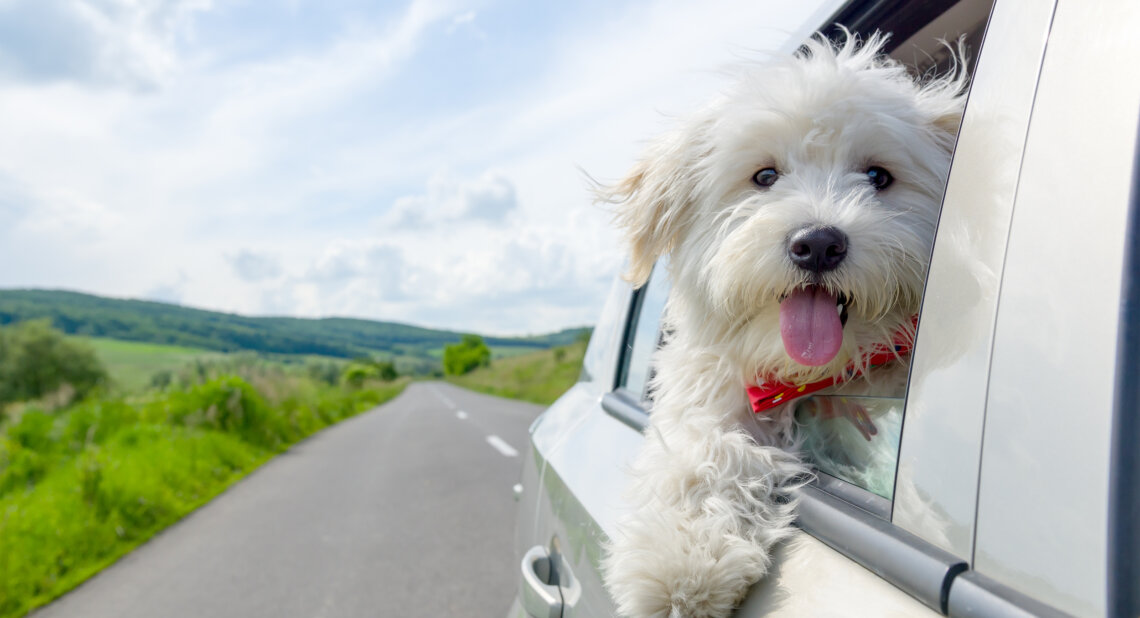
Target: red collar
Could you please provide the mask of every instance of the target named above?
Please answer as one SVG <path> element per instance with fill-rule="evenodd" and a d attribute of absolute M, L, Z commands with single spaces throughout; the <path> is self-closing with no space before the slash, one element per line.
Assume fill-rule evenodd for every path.
<path fill-rule="evenodd" d="M 754 412 L 760 414 L 791 400 L 809 395 L 828 387 L 850 380 L 863 373 L 853 362 L 843 375 L 801 385 L 791 385 L 780 382 L 751 385 L 747 387 L 747 393 Z M 901 328 L 896 334 L 892 345 L 877 344 L 863 355 L 864 360 L 863 367 L 871 368 L 883 365 L 909 354 L 913 345 L 913 332 L 917 325 L 918 315 L 911 317 L 912 329 Z"/>

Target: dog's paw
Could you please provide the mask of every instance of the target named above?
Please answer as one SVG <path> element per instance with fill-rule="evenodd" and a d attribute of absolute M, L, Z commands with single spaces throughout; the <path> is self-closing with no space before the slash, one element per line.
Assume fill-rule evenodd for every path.
<path fill-rule="evenodd" d="M 657 573 L 645 573 L 643 578 L 628 586 L 614 585 L 610 587 L 619 599 L 619 610 L 622 615 L 631 618 L 720 618 L 728 616 L 742 602 L 750 583 L 740 582 L 712 581 L 715 577 L 709 577 L 715 569 L 703 569 L 698 572 L 663 574 L 659 568 Z"/>
<path fill-rule="evenodd" d="M 630 618 L 717 618 L 728 616 L 742 601 L 749 588 L 766 573 L 770 560 L 768 552 L 754 542 L 717 530 L 698 531 L 702 525 L 710 526 L 712 522 L 688 521 L 686 535 L 674 526 L 669 534 L 666 526 L 651 531 L 643 520 L 636 530 L 627 528 L 627 537 L 612 548 L 605 565 L 607 586 L 618 605 L 619 613 Z M 653 524 L 665 524 L 659 520 Z"/>

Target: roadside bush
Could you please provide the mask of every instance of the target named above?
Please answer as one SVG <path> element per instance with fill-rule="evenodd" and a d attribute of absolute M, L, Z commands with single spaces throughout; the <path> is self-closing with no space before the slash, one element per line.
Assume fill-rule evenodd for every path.
<path fill-rule="evenodd" d="M 61 437 L 70 451 L 77 452 L 92 444 L 100 444 L 124 427 L 135 424 L 141 418 L 137 409 L 120 399 L 93 399 L 82 402 L 71 407 L 66 415 L 61 416 L 62 426 Z"/>
<path fill-rule="evenodd" d="M 66 388 L 73 389 L 72 398 L 80 399 L 108 380 L 107 372 L 98 359 L 93 348 L 83 343 L 66 339 L 61 332 L 51 327 L 49 320 L 34 320 L 0 328 L 0 404 L 38 399 Z"/>
<path fill-rule="evenodd" d="M 249 443 L 268 448 L 276 448 L 291 437 L 287 422 L 280 414 L 271 409 L 266 401 L 248 382 L 237 376 L 223 376 L 179 392 L 174 392 L 154 403 L 147 414 L 148 419 L 163 420 L 170 424 L 211 429 L 236 435 Z"/>
<path fill-rule="evenodd" d="M 44 454 L 27 448 L 16 441 L 5 438 L 0 440 L 0 497 L 8 492 L 33 486 L 47 473 L 50 465 L 50 458 Z"/>
<path fill-rule="evenodd" d="M 357 359 L 346 367 L 342 375 L 343 383 L 359 388 L 368 380 L 374 379 L 389 382 L 396 379 L 398 375 L 394 363 L 386 361 L 378 361 L 370 359 Z"/>
<path fill-rule="evenodd" d="M 479 367 L 485 367 L 490 365 L 491 357 L 491 351 L 479 335 L 464 335 L 460 343 L 446 346 L 443 355 L 443 364 L 444 372 L 448 375 L 463 375 Z"/>
<path fill-rule="evenodd" d="M 341 363 L 330 361 L 315 361 L 307 363 L 306 370 L 309 377 L 315 380 L 331 386 L 336 385 L 341 378 Z"/>
<path fill-rule="evenodd" d="M 151 388 L 164 389 L 170 386 L 174 380 L 174 372 L 168 369 L 164 369 L 152 374 L 150 381 Z"/>

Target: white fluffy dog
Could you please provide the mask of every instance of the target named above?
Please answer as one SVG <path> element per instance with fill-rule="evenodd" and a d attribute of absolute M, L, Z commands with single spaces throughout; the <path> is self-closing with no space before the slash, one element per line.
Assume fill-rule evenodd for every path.
<path fill-rule="evenodd" d="M 889 346 L 912 338 L 951 153 L 964 102 L 965 72 L 960 66 L 944 77 L 914 80 L 902 65 L 879 54 L 883 39 L 874 35 L 862 46 L 852 37 L 838 46 L 818 37 L 793 57 L 746 68 L 730 91 L 653 143 L 626 179 L 600 191 L 601 198 L 618 205 L 617 220 L 626 233 L 632 252 L 629 279 L 643 285 L 658 258 L 668 254 L 672 289 L 665 316 L 667 339 L 655 358 L 654 402 L 645 444 L 633 465 L 632 512 L 621 524 L 605 562 L 606 582 L 622 613 L 629 616 L 724 616 L 731 612 L 754 583 L 768 572 L 772 545 L 788 536 L 794 516 L 794 488 L 811 474 L 798 455 L 793 403 L 753 412 L 747 387 L 827 383 L 831 392 L 865 393 L 872 388 L 899 388 L 906 377 L 905 346 L 899 354 Z M 891 363 L 872 359 L 872 353 L 890 349 Z"/>

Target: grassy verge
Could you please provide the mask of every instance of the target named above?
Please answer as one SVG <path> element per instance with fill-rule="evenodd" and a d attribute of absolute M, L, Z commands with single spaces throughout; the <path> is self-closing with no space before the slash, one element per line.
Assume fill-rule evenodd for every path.
<path fill-rule="evenodd" d="M 0 617 L 19 616 L 54 599 L 210 499 L 291 444 L 323 428 L 395 397 L 407 382 L 373 383 L 354 389 L 321 383 L 299 374 L 262 372 L 242 378 L 232 374 L 215 377 L 197 385 L 133 398 L 93 398 L 53 412 L 29 408 L 3 426 L 0 435 Z"/>
<path fill-rule="evenodd" d="M 480 368 L 461 376 L 448 376 L 448 381 L 466 388 L 495 395 L 549 405 L 576 382 L 579 376 L 586 347 L 584 341 L 566 346 L 494 360 L 489 367 Z"/>
<path fill-rule="evenodd" d="M 176 372 L 195 360 L 214 361 L 224 358 L 224 353 L 180 346 L 117 340 L 104 338 L 75 336 L 71 337 L 90 345 L 113 379 L 124 391 L 139 391 L 150 385 L 153 376 L 160 371 Z"/>

